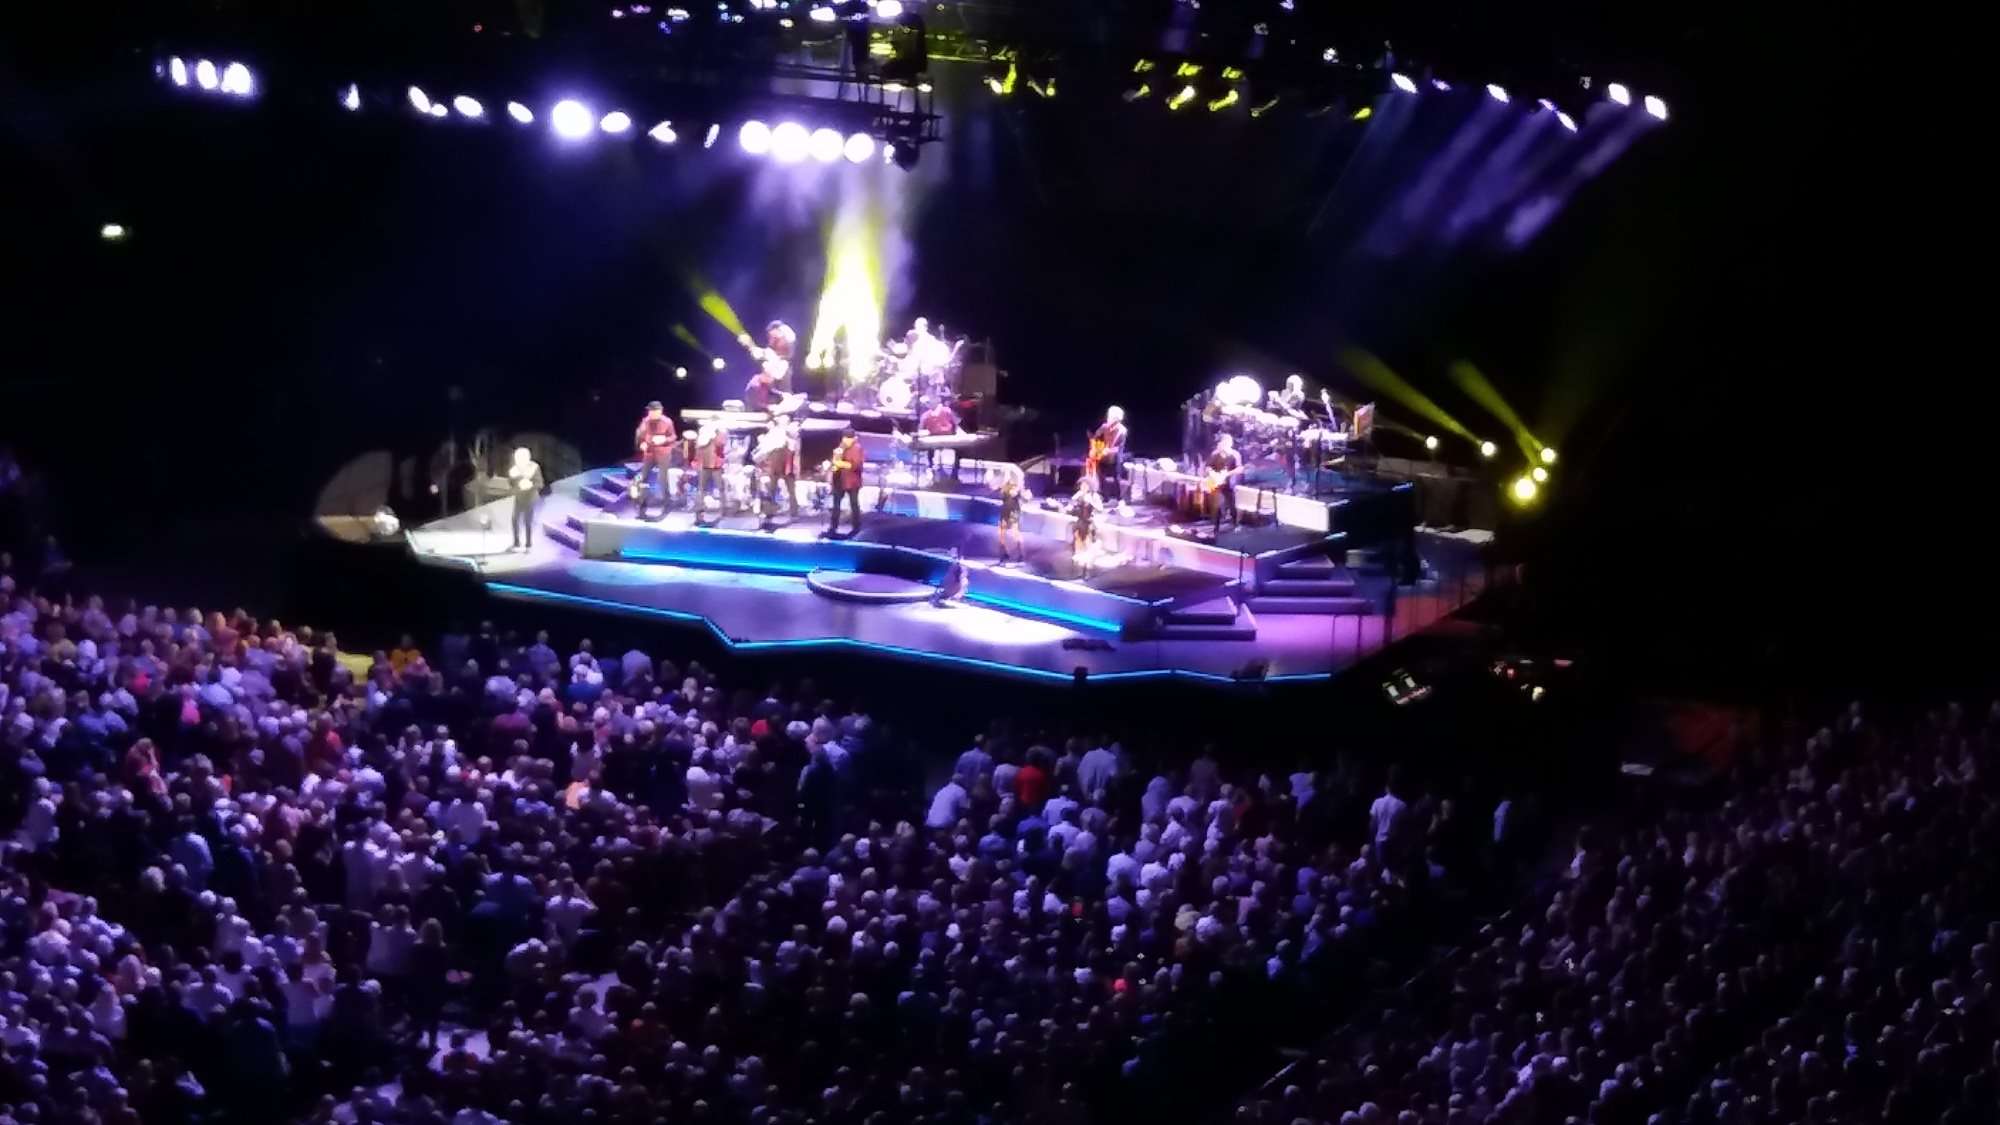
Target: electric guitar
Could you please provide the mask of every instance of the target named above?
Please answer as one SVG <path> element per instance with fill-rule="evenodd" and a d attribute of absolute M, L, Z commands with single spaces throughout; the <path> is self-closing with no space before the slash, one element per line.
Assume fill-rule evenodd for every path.
<path fill-rule="evenodd" d="M 1242 466 L 1232 469 L 1225 470 L 1219 469 L 1210 469 L 1205 475 L 1200 487 L 1201 495 L 1205 498 L 1213 494 L 1227 483 L 1236 475 L 1242 471 Z"/>
<path fill-rule="evenodd" d="M 1110 452 L 1110 444 L 1107 440 L 1093 435 L 1089 442 L 1089 446 L 1084 465 L 1085 472 L 1092 477 L 1098 477 L 1101 462 Z"/>

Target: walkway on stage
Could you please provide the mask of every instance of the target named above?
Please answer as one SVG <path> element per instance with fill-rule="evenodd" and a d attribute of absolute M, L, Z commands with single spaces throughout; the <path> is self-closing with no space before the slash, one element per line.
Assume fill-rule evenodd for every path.
<path fill-rule="evenodd" d="M 752 653 L 787 649 L 844 648 L 1031 679 L 1064 681 L 1083 668 L 1091 680 L 1178 679 L 1227 684 L 1254 667 L 1272 681 L 1327 678 L 1378 650 L 1395 637 L 1429 626 L 1476 595 L 1481 585 L 1477 545 L 1444 537 L 1421 536 L 1427 578 L 1397 592 L 1381 612 L 1332 615 L 1271 613 L 1257 615 L 1253 639 L 1152 637 L 1130 638 L 978 604 L 868 604 L 830 598 L 812 590 L 803 576 L 585 557 L 539 533 L 531 551 L 508 551 L 508 501 L 501 501 L 416 528 L 408 538 L 420 561 L 469 570 L 496 596 L 706 627 L 736 652 Z M 536 523 L 560 525 L 573 516 L 602 522 L 607 516 L 578 495 L 587 474 L 557 483 Z M 773 534 L 784 539 L 817 539 L 823 517 L 805 517 Z M 684 513 L 667 516 L 668 526 L 690 522 Z M 973 590 L 980 589 L 981 561 L 973 569 Z M 958 542 L 940 528 L 939 544 Z"/>

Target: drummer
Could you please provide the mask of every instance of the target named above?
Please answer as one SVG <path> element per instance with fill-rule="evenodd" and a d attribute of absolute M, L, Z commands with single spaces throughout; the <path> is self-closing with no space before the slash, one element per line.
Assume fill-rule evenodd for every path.
<path fill-rule="evenodd" d="M 1287 376 L 1283 389 L 1271 392 L 1270 398 L 1273 410 L 1298 420 L 1304 420 L 1306 416 L 1303 408 L 1306 397 L 1303 378 L 1300 374 L 1295 373 Z"/>

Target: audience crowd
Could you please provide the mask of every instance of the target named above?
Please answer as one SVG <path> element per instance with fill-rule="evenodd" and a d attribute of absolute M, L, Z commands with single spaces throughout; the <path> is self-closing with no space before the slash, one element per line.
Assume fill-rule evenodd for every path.
<path fill-rule="evenodd" d="M 1158 773 L 1103 738 L 1018 738 L 999 725 L 921 783 L 924 761 L 812 689 L 728 692 L 702 667 L 517 641 L 492 630 L 350 658 L 332 636 L 250 617 L 35 593 L 10 572 L 0 579 L 0 808 L 8 826 L 0 981 L 0 1121 L 634 1121 L 997 1121 L 1079 1119 L 1121 1087 L 1174 1088 L 1176 1035 L 1215 1035 L 1230 998 L 1377 941 L 1457 893 L 1452 874 L 1481 863 L 1486 835 L 1456 803 L 1364 784 L 1361 769 L 1238 772 L 1205 753 Z"/>
<path fill-rule="evenodd" d="M 1657 817 L 1581 832 L 1569 863 L 1546 891 L 1442 967 L 1449 986 L 1435 1010 L 1399 1012 L 1343 1035 L 1237 1109 L 1244 1125 L 1542 1123 L 1737 1125 L 1788 1122 L 1906 1125 L 2000 1121 L 2000 1012 L 1993 987 L 2000 957 L 2000 883 L 1993 858 L 2000 841 L 1999 804 L 2000 705 L 1980 716 L 1953 706 L 1893 728 L 1869 722 L 1858 706 L 1771 762 L 1746 765 L 1717 800 L 1680 802 Z"/>
<path fill-rule="evenodd" d="M 1331 980 L 1392 997 L 1234 1109 L 1243 1125 L 1396 1125 L 1990 1121 L 2000 1106 L 1996 754 L 2000 715 L 1949 708 L 1892 727 L 1853 711 L 1774 756 L 1748 760 L 1720 787 L 1586 825 L 1513 911 L 1431 967 L 1432 990 L 1383 990 L 1372 967 L 1451 932 L 1476 895 L 1511 885 L 1520 804 L 1482 802 L 1466 787 L 1431 795 L 1341 759 L 1288 772 L 1226 747 L 1171 762 L 1100 736 L 1054 736 L 997 722 L 967 748 L 912 744 L 801 684 L 733 691 L 703 667 L 480 630 L 353 657 L 330 635 L 236 613 L 137 606 L 63 593 L 67 567 L 27 577 L 0 558 L 0 1123 L 385 1122 L 1079 1122 L 1175 1112 L 1172 1096 L 1221 1075 L 1228 1044 L 1268 1040 L 1284 998 Z"/>

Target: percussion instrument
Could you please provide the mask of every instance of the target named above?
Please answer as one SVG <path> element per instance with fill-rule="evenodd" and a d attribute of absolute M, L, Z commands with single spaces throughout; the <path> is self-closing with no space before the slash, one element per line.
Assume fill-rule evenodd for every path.
<path fill-rule="evenodd" d="M 883 381 L 876 391 L 876 404 L 884 410 L 899 411 L 907 409 L 913 400 L 913 391 L 911 382 L 900 375 L 895 375 Z"/>

